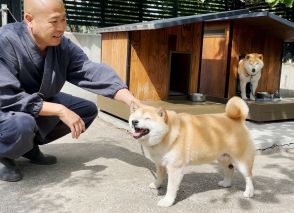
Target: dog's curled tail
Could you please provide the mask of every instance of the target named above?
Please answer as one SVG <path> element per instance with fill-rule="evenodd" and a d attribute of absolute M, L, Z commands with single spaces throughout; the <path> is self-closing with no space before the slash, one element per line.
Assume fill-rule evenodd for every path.
<path fill-rule="evenodd" d="M 236 97 L 231 98 L 226 105 L 225 111 L 227 116 L 233 119 L 236 119 L 245 120 L 248 115 L 249 111 L 249 109 L 245 101 L 240 98 L 235 96 Z"/>

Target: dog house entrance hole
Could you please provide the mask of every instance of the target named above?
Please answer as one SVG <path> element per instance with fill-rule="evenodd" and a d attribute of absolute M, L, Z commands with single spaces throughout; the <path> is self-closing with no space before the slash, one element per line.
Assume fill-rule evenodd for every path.
<path fill-rule="evenodd" d="M 170 75 L 169 94 L 169 98 L 171 99 L 176 97 L 180 97 L 187 98 L 188 92 L 189 81 L 191 65 L 191 53 L 175 52 L 171 52 L 170 63 Z"/>

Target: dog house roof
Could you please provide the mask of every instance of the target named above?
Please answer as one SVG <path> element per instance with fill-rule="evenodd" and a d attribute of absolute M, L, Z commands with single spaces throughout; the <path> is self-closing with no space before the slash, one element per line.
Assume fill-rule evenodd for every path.
<path fill-rule="evenodd" d="M 176 26 L 186 24 L 190 24 L 196 22 L 206 21 L 207 20 L 223 18 L 233 16 L 238 16 L 244 14 L 248 14 L 250 10 L 244 9 L 240 10 L 236 10 L 225 12 L 221 12 L 205 14 L 188 16 L 178 17 L 173 18 L 156 20 L 152 21 L 136 23 L 132 24 L 121 25 L 110 27 L 100 28 L 96 30 L 97 33 L 114 32 L 134 31 L 143 30 L 149 30 L 158 29 Z"/>
<path fill-rule="evenodd" d="M 116 32 L 136 31 L 143 30 L 151 30 L 164 28 L 204 21 L 218 21 L 231 20 L 239 23 L 243 23 L 252 26 L 257 27 L 263 32 L 267 32 L 277 36 L 285 41 L 290 42 L 294 42 L 294 23 L 280 17 L 269 12 L 250 12 L 246 9 L 241 10 L 236 10 L 225 12 L 221 12 L 205 14 L 188 16 L 157 20 L 146 22 L 137 23 L 103 28 L 100 28 L 96 30 L 97 33 Z"/>

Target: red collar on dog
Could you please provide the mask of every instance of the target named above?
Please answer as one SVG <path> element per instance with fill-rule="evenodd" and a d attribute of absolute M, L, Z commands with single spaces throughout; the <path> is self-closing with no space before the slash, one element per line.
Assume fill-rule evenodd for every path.
<path fill-rule="evenodd" d="M 249 77 L 250 75 L 251 78 L 257 74 L 251 75 L 246 72 L 247 75 L 244 76 Z"/>

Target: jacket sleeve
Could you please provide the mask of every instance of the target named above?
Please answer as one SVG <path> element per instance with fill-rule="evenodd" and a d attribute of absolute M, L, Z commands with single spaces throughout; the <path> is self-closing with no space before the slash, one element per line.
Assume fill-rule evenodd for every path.
<path fill-rule="evenodd" d="M 1 45 L 0 52 L 0 109 L 3 111 L 11 111 L 22 112 L 30 114 L 35 117 L 37 117 L 42 106 L 43 101 L 40 94 L 36 93 L 30 94 L 26 93 L 21 86 L 21 84 L 17 77 L 19 72 L 19 67 L 20 67 L 15 51 L 16 51 L 11 43 L 6 37 L 0 36 L 0 47 Z"/>
<path fill-rule="evenodd" d="M 74 44 L 68 39 L 69 61 L 67 80 L 70 82 L 78 86 L 96 94 L 108 97 L 113 98 L 116 92 L 121 89 L 127 88 L 126 84 L 122 82 L 120 78 L 112 68 L 104 64 L 95 63 L 88 59 L 86 55 L 79 47 Z"/>

